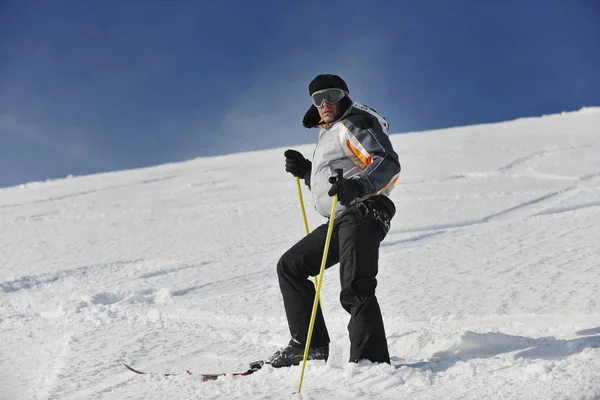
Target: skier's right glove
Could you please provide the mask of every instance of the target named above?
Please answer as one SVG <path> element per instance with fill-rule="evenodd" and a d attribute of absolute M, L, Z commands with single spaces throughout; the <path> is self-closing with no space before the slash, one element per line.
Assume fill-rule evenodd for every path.
<path fill-rule="evenodd" d="M 292 174 L 293 176 L 301 178 L 305 178 L 306 176 L 311 170 L 312 163 L 308 160 L 299 152 L 295 150 L 290 149 L 284 152 L 285 158 L 285 166 L 286 171 Z"/>

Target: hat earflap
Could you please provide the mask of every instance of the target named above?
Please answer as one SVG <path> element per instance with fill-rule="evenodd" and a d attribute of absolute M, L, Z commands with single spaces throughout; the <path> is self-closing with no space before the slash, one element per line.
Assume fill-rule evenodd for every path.
<path fill-rule="evenodd" d="M 321 119 L 320 115 L 317 109 L 313 104 L 304 115 L 302 123 L 305 128 L 312 128 L 320 124 Z"/>

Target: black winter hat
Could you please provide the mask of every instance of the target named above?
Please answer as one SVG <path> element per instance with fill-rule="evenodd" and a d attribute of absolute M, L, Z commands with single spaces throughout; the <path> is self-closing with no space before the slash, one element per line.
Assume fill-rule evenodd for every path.
<path fill-rule="evenodd" d="M 329 74 L 321 74 L 314 78 L 309 85 L 309 94 L 311 95 L 317 91 L 330 88 L 336 88 L 341 89 L 349 93 L 349 90 L 347 85 L 343 79 L 337 75 Z M 318 110 L 313 104 L 304 115 L 302 123 L 304 127 L 309 128 L 317 127 L 320 124 L 321 120 Z M 348 96 L 345 96 L 339 103 L 338 116 L 342 115 L 352 106 L 352 102 Z"/>
<path fill-rule="evenodd" d="M 310 82 L 309 87 L 309 95 L 311 95 L 317 91 L 330 88 L 336 88 L 341 89 L 349 93 L 348 87 L 346 83 L 340 76 L 331 74 L 321 74 L 316 77 Z"/>

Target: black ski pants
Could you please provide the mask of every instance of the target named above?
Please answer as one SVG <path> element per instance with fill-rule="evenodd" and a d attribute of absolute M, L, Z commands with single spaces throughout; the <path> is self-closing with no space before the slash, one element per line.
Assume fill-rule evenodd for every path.
<path fill-rule="evenodd" d="M 394 204 L 387 197 L 375 196 L 365 201 L 352 205 L 335 219 L 326 267 L 329 268 L 339 262 L 341 287 L 340 300 L 343 307 L 350 315 L 348 328 L 351 345 L 349 362 L 365 359 L 375 362 L 390 362 L 382 315 L 375 293 L 377 282 L 379 247 L 388 232 L 390 222 L 395 212 Z M 315 296 L 315 284 L 307 277 L 318 275 L 323 256 L 328 224 L 323 224 L 301 240 L 286 252 L 278 262 L 277 272 L 287 318 L 292 339 L 305 345 Z M 330 340 L 320 306 L 316 318 L 311 341 L 311 347 L 321 347 L 329 344 Z"/>

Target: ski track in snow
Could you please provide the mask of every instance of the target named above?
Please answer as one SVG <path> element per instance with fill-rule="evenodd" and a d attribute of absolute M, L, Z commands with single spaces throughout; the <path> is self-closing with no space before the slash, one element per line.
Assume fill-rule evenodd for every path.
<path fill-rule="evenodd" d="M 332 340 L 329 362 L 308 362 L 302 393 L 295 394 L 300 368 L 277 370 L 266 368 L 242 379 L 228 376 L 207 383 L 185 373 L 243 372 L 251 361 L 266 357 L 289 340 L 275 269 L 278 258 L 304 234 L 294 182 L 280 169 L 282 149 L 209 158 L 143 169 L 30 184 L 0 190 L 0 260 L 0 377 L 1 399 L 162 399 L 166 398 L 431 399 L 600 399 L 600 278 L 598 274 L 600 223 L 600 169 L 599 152 L 600 109 L 494 124 L 391 136 L 404 168 L 393 197 L 398 210 L 380 253 L 379 296 L 394 365 L 348 364 L 347 316 L 338 303 L 339 283 L 335 266 L 325 274 L 321 301 Z M 304 190 L 309 222 L 313 228 L 325 221 L 311 210 L 309 192 Z M 136 375 L 122 367 L 124 362 L 154 375 Z M 310 155 L 313 145 L 298 146 L 299 150 Z"/>
<path fill-rule="evenodd" d="M 36 289 L 46 284 L 52 283 L 64 278 L 83 277 L 91 273 L 92 270 L 103 269 L 101 270 L 114 269 L 126 264 L 138 262 L 136 261 L 123 261 L 109 264 L 101 264 L 78 267 L 61 271 L 50 273 L 43 273 L 36 276 L 22 276 L 11 281 L 4 282 L 0 282 L 0 289 L 6 293 L 29 289 Z"/>

